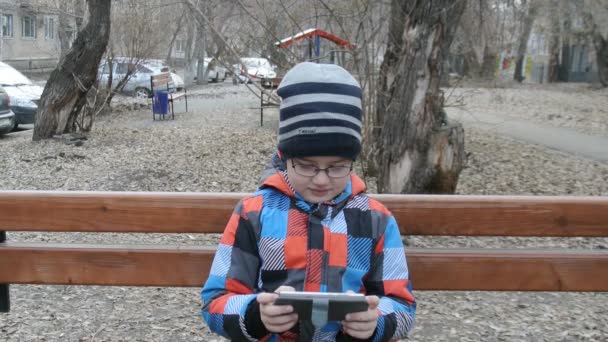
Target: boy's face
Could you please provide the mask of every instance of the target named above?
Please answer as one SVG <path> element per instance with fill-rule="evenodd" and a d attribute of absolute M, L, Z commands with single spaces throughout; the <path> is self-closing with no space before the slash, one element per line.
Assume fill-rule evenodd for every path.
<path fill-rule="evenodd" d="M 291 158 L 287 160 L 287 170 L 289 179 L 295 191 L 310 203 L 319 203 L 331 200 L 343 192 L 349 180 L 353 161 L 342 157 L 319 156 L 313 157 Z"/>

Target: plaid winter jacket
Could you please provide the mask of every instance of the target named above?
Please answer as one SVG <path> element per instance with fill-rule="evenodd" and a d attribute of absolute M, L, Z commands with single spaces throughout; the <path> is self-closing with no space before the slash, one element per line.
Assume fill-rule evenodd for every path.
<path fill-rule="evenodd" d="M 395 219 L 383 205 L 364 194 L 365 186 L 362 180 L 353 174 L 344 192 L 330 203 L 310 205 L 292 191 L 283 172 L 278 171 L 266 178 L 257 192 L 239 202 L 228 223 L 220 242 L 207 280 L 201 294 L 203 302 L 202 315 L 212 331 L 234 340 L 303 341 L 352 340 L 342 334 L 340 322 L 330 322 L 320 330 L 315 330 L 310 322 L 299 322 L 291 331 L 278 335 L 269 333 L 262 324 L 255 293 L 272 292 L 282 285 L 291 286 L 300 291 L 345 292 L 349 290 L 380 297 L 378 326 L 370 341 L 384 341 L 404 337 L 412 327 L 416 305 L 412 295 L 404 249 Z"/>

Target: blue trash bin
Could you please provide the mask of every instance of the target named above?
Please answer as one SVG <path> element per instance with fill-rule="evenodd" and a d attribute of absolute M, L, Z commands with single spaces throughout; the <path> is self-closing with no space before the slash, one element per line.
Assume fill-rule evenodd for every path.
<path fill-rule="evenodd" d="M 168 93 L 165 91 L 155 91 L 154 93 L 153 106 L 153 110 L 154 114 L 158 114 L 165 115 L 168 113 Z"/>

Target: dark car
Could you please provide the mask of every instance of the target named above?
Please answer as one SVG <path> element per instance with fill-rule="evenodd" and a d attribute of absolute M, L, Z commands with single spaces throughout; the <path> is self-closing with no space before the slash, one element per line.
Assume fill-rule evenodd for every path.
<path fill-rule="evenodd" d="M 0 135 L 10 132 L 13 128 L 15 124 L 15 114 L 11 111 L 10 106 L 10 99 L 8 95 L 4 89 L 0 85 Z"/>

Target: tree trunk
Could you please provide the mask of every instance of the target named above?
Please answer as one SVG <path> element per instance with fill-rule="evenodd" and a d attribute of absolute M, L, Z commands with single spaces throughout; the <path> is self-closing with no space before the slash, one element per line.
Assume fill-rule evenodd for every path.
<path fill-rule="evenodd" d="M 185 50 L 184 82 L 186 86 L 190 86 L 194 83 L 194 79 L 197 72 L 194 61 L 195 55 L 195 46 L 194 42 L 196 34 L 196 27 L 197 23 L 196 20 L 193 20 L 187 24 L 187 34 Z"/>
<path fill-rule="evenodd" d="M 443 94 L 439 88 L 442 69 L 443 50 L 447 48 L 462 12 L 461 6 L 465 6 L 467 1 L 461 1 L 454 5 L 453 1 L 422 1 L 392 0 L 389 30 L 389 41 L 380 72 L 379 86 L 373 140 L 378 175 L 377 179 L 378 191 L 382 193 L 453 193 L 456 188 L 458 177 L 464 163 L 464 131 L 461 125 L 448 125 L 443 107 Z"/>
<path fill-rule="evenodd" d="M 601 83 L 604 87 L 608 87 L 608 40 L 603 38 L 599 32 L 595 32 L 593 39 L 596 55 L 597 66 L 598 66 L 599 79 Z"/>
<path fill-rule="evenodd" d="M 491 51 L 491 45 L 497 45 L 488 42 L 491 29 L 487 28 L 488 24 L 486 24 L 487 17 L 494 18 L 496 13 L 492 12 L 487 1 L 469 1 L 466 7 L 459 22 L 458 29 L 460 33 L 462 49 L 464 60 L 462 74 L 470 77 L 473 79 L 493 79 L 496 64 L 495 56 Z"/>
<path fill-rule="evenodd" d="M 514 80 L 521 83 L 525 78 L 522 71 L 528 42 L 530 36 L 534 21 L 538 11 L 538 7 L 535 1 L 531 1 L 529 5 L 528 12 L 524 19 L 524 26 L 519 41 L 517 53 L 516 64 L 514 75 Z"/>
<path fill-rule="evenodd" d="M 84 5 L 86 0 L 75 0 L 74 3 L 75 22 L 76 26 L 76 32 L 80 32 L 84 23 L 85 11 L 85 7 Z"/>
<path fill-rule="evenodd" d="M 206 28 L 200 24 L 198 27 L 198 34 L 196 44 L 196 52 L 198 63 L 198 67 L 196 71 L 197 75 L 197 85 L 204 85 L 208 84 L 208 73 L 212 66 L 208 64 L 207 68 L 204 67 L 207 46 L 206 45 Z"/>
<path fill-rule="evenodd" d="M 603 37 L 598 27 L 597 23 L 598 19 L 595 18 L 590 8 L 584 8 L 586 9 L 578 8 L 582 13 L 584 25 L 589 38 L 594 47 L 596 55 L 596 64 L 597 62 L 599 80 L 604 87 L 608 87 L 608 40 Z"/>
<path fill-rule="evenodd" d="M 173 34 L 169 44 L 168 47 L 167 55 L 165 61 L 170 64 L 172 54 L 175 42 L 180 31 L 181 31 L 183 19 L 186 15 L 185 11 L 180 17 L 176 26 L 176 28 Z"/>
<path fill-rule="evenodd" d="M 550 10 L 550 34 L 549 43 L 548 78 L 548 82 L 557 82 L 559 78 L 558 75 L 559 71 L 560 33 L 561 33 L 560 26 L 560 15 L 559 4 L 556 0 L 550 2 L 551 9 Z"/>
<path fill-rule="evenodd" d="M 114 71 L 112 65 L 114 64 L 110 64 L 110 71 L 108 79 L 107 94 L 103 105 L 105 105 L 109 107 L 115 95 L 122 92 L 124 87 L 131 78 L 139 61 L 134 64 L 128 69 L 126 74 L 121 78 L 115 86 L 113 86 L 113 73 Z"/>
<path fill-rule="evenodd" d="M 95 84 L 100 60 L 104 52 L 109 39 L 110 29 L 110 16 L 111 2 L 104 0 L 88 0 L 89 18 L 87 25 L 79 32 L 71 50 L 66 55 L 49 77 L 41 98 L 33 134 L 33 140 L 48 139 L 57 134 L 61 134 L 73 131 L 75 127 L 67 124 L 76 122 L 76 118 L 85 104 L 87 91 Z"/>
<path fill-rule="evenodd" d="M 60 44 L 60 59 L 64 57 L 67 53 L 70 47 L 70 41 L 71 37 L 70 32 L 69 18 L 68 14 L 69 12 L 68 3 L 69 2 L 65 1 L 60 3 L 60 9 L 58 27 L 57 33 Z"/>
<path fill-rule="evenodd" d="M 560 53 L 561 57 L 561 61 L 558 70 L 558 80 L 567 82 L 570 81 L 570 77 L 569 72 L 571 66 L 571 62 L 570 53 L 573 32 L 572 27 L 572 19 L 571 8 L 568 2 L 562 1 L 559 8 L 561 15 L 560 19 L 563 23 L 561 36 L 562 40 Z"/>
<path fill-rule="evenodd" d="M 464 54 L 465 66 L 464 70 L 465 70 L 464 74 L 474 79 L 478 79 L 481 72 L 481 65 L 478 60 L 476 52 L 472 48 L 470 49 L 467 48 L 467 50 Z"/>
<path fill-rule="evenodd" d="M 464 74 L 474 79 L 490 80 L 494 78 L 496 63 L 496 55 L 492 54 L 488 45 L 484 46 L 483 54 L 480 60 L 472 44 L 468 45 L 464 54 L 465 62 Z"/>
<path fill-rule="evenodd" d="M 485 80 L 489 80 L 494 79 L 496 70 L 496 60 L 497 56 L 491 52 L 489 47 L 487 44 L 484 49 L 483 59 L 482 66 L 480 72 L 480 78 Z"/>

